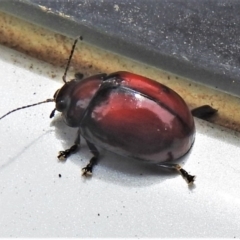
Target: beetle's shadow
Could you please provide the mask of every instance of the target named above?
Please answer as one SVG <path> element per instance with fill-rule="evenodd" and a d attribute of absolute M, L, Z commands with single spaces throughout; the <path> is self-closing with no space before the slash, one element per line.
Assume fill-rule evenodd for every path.
<path fill-rule="evenodd" d="M 130 158 L 123 157 L 111 152 L 106 151 L 100 148 L 100 155 L 99 162 L 93 170 L 93 176 L 105 181 L 122 185 L 127 186 L 137 186 L 142 187 L 154 184 L 158 184 L 168 179 L 179 177 L 179 181 L 184 181 L 180 175 L 176 172 L 171 170 L 164 169 L 153 164 L 151 164 Z M 73 145 L 77 132 L 77 128 L 71 128 L 66 125 L 61 118 L 60 114 L 56 115 L 51 124 L 55 129 L 56 138 L 62 142 L 63 148 L 58 150 L 63 150 L 68 148 Z M 70 156 L 67 161 L 73 161 L 80 169 L 86 166 L 92 156 L 84 139 L 81 137 L 81 147 L 80 151 L 75 154 Z M 184 162 L 186 162 L 186 157 L 184 157 Z"/>

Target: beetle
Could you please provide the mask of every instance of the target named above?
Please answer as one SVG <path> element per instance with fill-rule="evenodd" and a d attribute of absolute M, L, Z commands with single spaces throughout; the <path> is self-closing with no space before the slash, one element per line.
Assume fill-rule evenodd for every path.
<path fill-rule="evenodd" d="M 160 167 L 176 170 L 181 174 L 188 184 L 192 184 L 195 180 L 195 176 L 191 175 L 178 164 L 174 163 L 174 161 L 185 155 L 193 145 L 195 137 L 195 127 L 193 115 L 202 118 L 207 118 L 218 111 L 207 105 L 205 105 L 190 111 L 184 100 L 174 91 L 166 86 L 151 79 L 136 74 L 123 71 L 117 72 L 110 74 L 99 74 L 82 79 L 82 74 L 75 74 L 75 78 L 66 82 L 66 76 L 78 39 L 82 40 L 82 37 L 76 39 L 73 45 L 63 77 L 64 85 L 56 91 L 52 99 L 48 99 L 44 101 L 15 109 L 2 116 L 0 120 L 15 111 L 26 108 L 49 102 L 55 102 L 55 109 L 50 113 L 50 118 L 54 117 L 55 111 L 61 112 L 65 123 L 69 126 L 78 129 L 76 140 L 70 148 L 59 152 L 58 159 L 65 160 L 79 149 L 81 137 L 85 139 L 88 146 L 93 155 L 86 167 L 82 169 L 84 176 L 91 175 L 94 166 L 97 162 L 99 157 L 99 147 L 116 153 L 120 155 L 129 157 L 155 164 Z"/>

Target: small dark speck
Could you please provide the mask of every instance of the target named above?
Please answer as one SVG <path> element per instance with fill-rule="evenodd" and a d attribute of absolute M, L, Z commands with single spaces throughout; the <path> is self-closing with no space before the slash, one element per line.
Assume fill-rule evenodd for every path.
<path fill-rule="evenodd" d="M 178 79 L 178 77 L 176 77 L 174 78 Z"/>
<path fill-rule="evenodd" d="M 58 175 L 60 179 L 62 176 L 61 174 Z"/>
<path fill-rule="evenodd" d="M 168 76 L 168 80 L 170 80 L 170 76 Z"/>
<path fill-rule="evenodd" d="M 191 83 L 188 85 L 191 86 Z"/>
<path fill-rule="evenodd" d="M 36 95 L 35 91 L 33 94 L 34 95 Z"/>
<path fill-rule="evenodd" d="M 99 212 L 98 215 L 99 216 L 100 216 Z"/>
<path fill-rule="evenodd" d="M 92 68 L 92 65 L 90 65 L 87 67 Z"/>
<path fill-rule="evenodd" d="M 141 176 L 144 174 L 140 173 Z"/>

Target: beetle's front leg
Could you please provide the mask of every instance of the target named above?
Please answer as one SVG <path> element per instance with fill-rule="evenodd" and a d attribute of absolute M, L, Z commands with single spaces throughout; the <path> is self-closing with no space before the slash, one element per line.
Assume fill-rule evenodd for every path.
<path fill-rule="evenodd" d="M 69 156 L 77 151 L 80 147 L 80 140 L 81 140 L 80 136 L 81 132 L 80 134 L 80 128 L 77 133 L 77 136 L 75 140 L 74 145 L 70 147 L 70 148 L 63 151 L 60 151 L 58 157 L 59 160 L 61 161 L 65 161 Z"/>
<path fill-rule="evenodd" d="M 85 176 L 92 175 L 92 170 L 94 165 L 96 165 L 99 157 L 99 152 L 97 148 L 96 149 L 95 145 L 86 140 L 88 146 L 93 155 L 93 156 L 90 160 L 86 167 L 82 168 L 82 175 Z"/>

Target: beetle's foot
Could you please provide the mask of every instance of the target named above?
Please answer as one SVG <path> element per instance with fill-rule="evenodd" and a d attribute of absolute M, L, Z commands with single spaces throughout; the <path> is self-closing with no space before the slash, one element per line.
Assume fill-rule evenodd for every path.
<path fill-rule="evenodd" d="M 89 162 L 86 167 L 82 168 L 82 175 L 85 176 L 92 176 L 92 171 L 94 166 L 96 165 L 97 157 L 94 156 L 94 158 L 93 156 Z"/>
<path fill-rule="evenodd" d="M 82 168 L 82 175 L 87 177 L 88 176 L 92 176 L 92 167 L 93 167 L 91 163 L 89 163 L 86 167 Z"/>
<path fill-rule="evenodd" d="M 59 151 L 58 155 L 59 154 L 58 156 L 57 156 L 60 161 L 65 161 L 69 155 L 70 154 L 65 151 Z"/>
<path fill-rule="evenodd" d="M 60 161 L 64 161 L 73 153 L 77 151 L 75 150 L 77 150 L 79 146 L 78 144 L 74 144 L 72 147 L 63 151 L 60 151 L 59 153 L 58 158 Z"/>
<path fill-rule="evenodd" d="M 194 183 L 196 176 L 191 175 L 179 165 L 177 165 L 176 168 L 178 172 L 179 172 L 189 185 L 192 185 Z"/>

